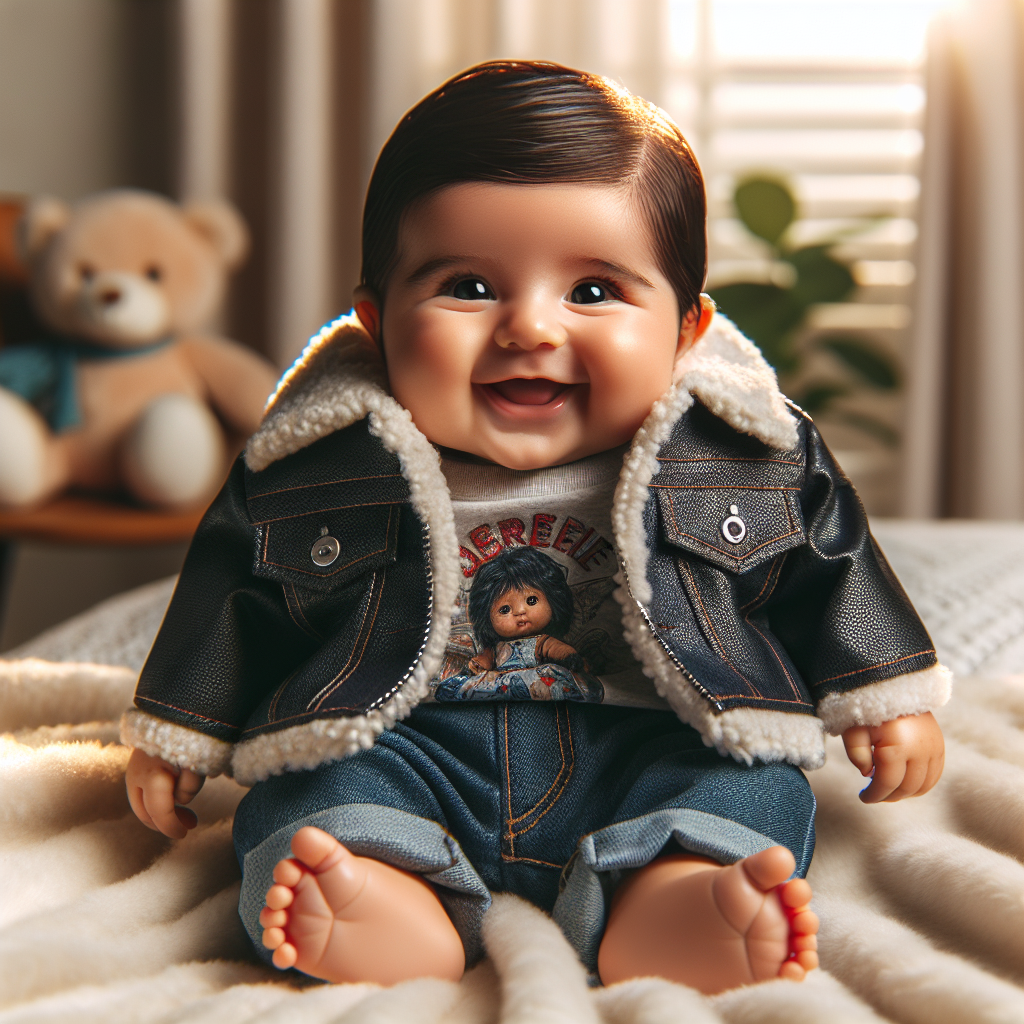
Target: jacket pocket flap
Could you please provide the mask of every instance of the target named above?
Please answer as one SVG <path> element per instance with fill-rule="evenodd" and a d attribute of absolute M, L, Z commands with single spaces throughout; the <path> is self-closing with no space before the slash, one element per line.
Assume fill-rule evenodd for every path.
<path fill-rule="evenodd" d="M 663 538 L 669 543 L 732 573 L 742 573 L 806 541 L 796 489 L 783 487 L 763 488 L 701 485 L 697 486 L 660 486 L 655 488 L 660 508 Z"/>
<path fill-rule="evenodd" d="M 257 529 L 257 549 L 254 571 L 257 575 L 316 589 L 331 589 L 395 561 L 401 504 L 386 504 L 307 514 L 262 524 Z"/>

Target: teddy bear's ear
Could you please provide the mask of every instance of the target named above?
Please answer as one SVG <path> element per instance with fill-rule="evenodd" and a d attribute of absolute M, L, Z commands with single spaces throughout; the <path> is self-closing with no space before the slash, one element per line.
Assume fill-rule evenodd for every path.
<path fill-rule="evenodd" d="M 199 233 L 217 251 L 227 268 L 232 269 L 240 265 L 248 254 L 249 244 L 249 232 L 241 216 L 229 202 L 212 200 L 186 203 L 183 208 L 183 216 L 191 228 Z"/>
<path fill-rule="evenodd" d="M 50 197 L 40 197 L 31 201 L 22 214 L 17 226 L 17 242 L 19 253 L 24 262 L 28 262 L 37 255 L 51 238 L 65 226 L 71 215 L 70 207 L 60 200 Z"/>

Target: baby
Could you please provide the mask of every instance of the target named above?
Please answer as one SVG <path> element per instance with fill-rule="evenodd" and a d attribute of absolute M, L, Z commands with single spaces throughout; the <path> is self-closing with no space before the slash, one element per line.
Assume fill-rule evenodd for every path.
<path fill-rule="evenodd" d="M 495 61 L 461 73 L 408 112 L 383 149 L 369 187 L 364 218 L 363 271 L 353 314 L 325 327 L 283 380 L 260 428 L 200 527 L 121 732 L 133 749 L 127 775 L 129 798 L 141 821 L 175 838 L 197 823 L 187 805 L 208 775 L 228 771 L 251 789 L 236 812 L 235 843 L 243 875 L 240 915 L 260 955 L 323 980 L 389 983 L 422 976 L 456 979 L 483 954 L 479 926 L 494 891 L 512 892 L 551 912 L 584 963 L 605 983 L 654 974 L 710 992 L 776 977 L 799 979 L 817 965 L 815 916 L 809 909 L 814 800 L 801 770 L 824 762 L 823 731 L 842 735 L 851 760 L 870 781 L 866 803 L 926 793 L 942 773 L 943 740 L 930 711 L 949 699 L 948 673 L 868 530 L 861 505 L 806 415 L 786 402 L 761 354 L 701 294 L 706 268 L 704 184 L 680 130 L 658 109 L 599 77 L 549 64 Z M 466 700 L 466 679 L 497 674 L 513 659 L 524 676 L 556 665 L 567 681 L 552 688 L 482 686 Z M 536 583 L 544 559 L 567 590 L 551 604 L 558 587 Z M 505 582 L 486 579 L 519 565 Z"/>

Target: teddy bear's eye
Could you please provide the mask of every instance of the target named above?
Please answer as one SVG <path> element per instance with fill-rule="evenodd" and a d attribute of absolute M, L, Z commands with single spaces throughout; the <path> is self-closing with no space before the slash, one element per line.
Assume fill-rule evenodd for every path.
<path fill-rule="evenodd" d="M 86 282 L 90 281 L 95 275 L 95 271 L 93 267 L 87 264 L 84 264 L 79 267 L 79 273 L 82 280 Z"/>
<path fill-rule="evenodd" d="M 145 276 L 150 280 L 156 282 L 160 281 L 162 278 L 162 271 L 160 267 L 152 265 L 145 270 Z"/>

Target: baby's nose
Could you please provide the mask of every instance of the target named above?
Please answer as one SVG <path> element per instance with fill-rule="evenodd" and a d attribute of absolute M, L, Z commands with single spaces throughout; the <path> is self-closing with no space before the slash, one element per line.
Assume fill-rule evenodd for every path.
<path fill-rule="evenodd" d="M 517 348 L 527 351 L 532 351 L 544 345 L 559 349 L 568 339 L 567 333 L 554 315 L 553 311 L 541 307 L 540 303 L 524 303 L 511 311 L 509 316 L 500 323 L 495 331 L 494 340 L 502 349 Z"/>

